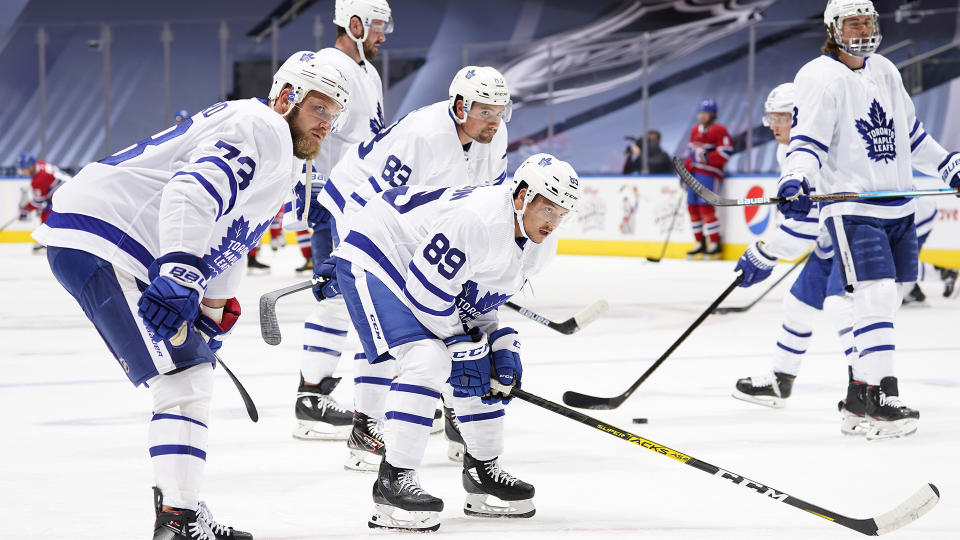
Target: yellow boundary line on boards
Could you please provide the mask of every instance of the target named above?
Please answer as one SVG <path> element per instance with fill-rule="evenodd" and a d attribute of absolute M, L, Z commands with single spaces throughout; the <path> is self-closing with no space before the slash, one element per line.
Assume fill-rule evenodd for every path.
<path fill-rule="evenodd" d="M 662 242 L 571 239 L 560 239 L 557 254 L 572 255 L 633 257 L 658 257 L 662 249 Z M 947 250 L 925 249 L 921 253 L 921 260 L 939 266 L 950 268 L 960 268 L 960 250 Z M 0 231 L 0 243 L 34 243 L 28 231 Z M 666 258 L 685 258 L 686 252 L 692 249 L 694 244 L 690 242 L 672 243 L 667 248 Z M 748 247 L 744 244 L 723 244 L 723 260 L 736 260 Z M 287 245 L 296 246 L 296 235 L 292 232 L 285 232 Z M 260 243 L 269 243 L 269 234 L 265 234 Z"/>

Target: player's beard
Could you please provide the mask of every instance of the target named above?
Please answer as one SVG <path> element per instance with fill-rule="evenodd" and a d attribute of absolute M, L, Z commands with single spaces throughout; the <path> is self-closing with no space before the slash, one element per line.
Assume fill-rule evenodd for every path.
<path fill-rule="evenodd" d="M 320 141 L 316 141 L 312 134 L 302 131 L 296 127 L 296 121 L 300 112 L 300 108 L 296 108 L 286 117 L 293 143 L 293 151 L 296 158 L 306 160 L 315 158 L 319 153 L 321 146 Z"/>
<path fill-rule="evenodd" d="M 487 131 L 486 127 L 479 129 L 476 135 L 467 133 L 477 142 L 484 144 L 489 144 L 492 140 L 496 133 L 496 128 L 491 132 Z"/>
<path fill-rule="evenodd" d="M 364 41 L 363 44 L 363 50 L 364 56 L 367 61 L 371 61 L 375 59 L 377 55 L 378 49 L 371 43 Z"/>

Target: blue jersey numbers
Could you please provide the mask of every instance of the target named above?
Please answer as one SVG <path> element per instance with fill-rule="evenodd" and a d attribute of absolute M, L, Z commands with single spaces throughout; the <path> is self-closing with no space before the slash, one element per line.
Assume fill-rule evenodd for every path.
<path fill-rule="evenodd" d="M 406 184 L 412 171 L 410 167 L 402 163 L 397 156 L 391 154 L 387 159 L 380 177 L 392 187 L 399 187 Z"/>
<path fill-rule="evenodd" d="M 424 259 L 429 263 L 436 266 L 439 274 L 446 279 L 452 279 L 463 266 L 466 261 L 466 256 L 463 251 L 456 248 L 452 248 L 448 239 L 441 233 L 437 233 L 423 251 Z"/>

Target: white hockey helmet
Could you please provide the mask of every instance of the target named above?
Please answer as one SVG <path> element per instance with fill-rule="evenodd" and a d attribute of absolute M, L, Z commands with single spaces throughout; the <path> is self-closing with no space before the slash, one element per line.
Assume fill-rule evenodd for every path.
<path fill-rule="evenodd" d="M 486 66 L 466 66 L 457 72 L 449 88 L 449 108 L 455 120 L 459 123 L 466 122 L 466 116 L 462 119 L 457 117 L 455 105 L 458 96 L 463 100 L 463 110 L 468 111 L 476 101 L 491 105 L 504 106 L 502 116 L 503 122 L 508 122 L 512 114 L 512 104 L 509 90 L 504 77 L 499 71 L 492 67 Z"/>
<path fill-rule="evenodd" d="M 762 125 L 769 128 L 771 124 L 770 119 L 770 113 L 793 113 L 795 105 L 795 85 L 791 82 L 778 85 L 770 92 L 764 104 L 764 113 L 762 119 Z"/>
<path fill-rule="evenodd" d="M 348 83 L 337 68 L 331 65 L 318 63 L 315 52 L 310 51 L 300 51 L 290 56 L 281 66 L 275 74 L 269 96 L 270 101 L 279 98 L 283 87 L 288 84 L 292 86 L 288 99 L 295 105 L 300 103 L 312 89 L 319 92 L 334 100 L 341 108 L 341 114 L 346 108 L 349 101 L 349 94 Z"/>
<path fill-rule="evenodd" d="M 828 34 L 844 52 L 853 56 L 864 57 L 876 51 L 882 39 L 880 31 L 878 14 L 871 0 L 829 0 L 824 12 L 824 23 L 827 28 Z M 843 22 L 847 17 L 869 15 L 873 20 L 873 35 L 863 38 L 850 38 L 845 43 L 842 33 Z"/>
<path fill-rule="evenodd" d="M 527 237 L 523 224 L 523 215 L 529 204 L 538 195 L 542 196 L 551 202 L 571 212 L 575 209 L 581 195 L 579 176 L 570 164 L 546 153 L 538 153 L 527 158 L 516 170 L 513 177 L 513 194 L 524 184 L 527 189 L 521 210 L 515 210 L 516 218 L 523 236 Z"/>
<path fill-rule="evenodd" d="M 363 51 L 363 42 L 367 39 L 373 20 L 384 20 L 383 34 L 393 33 L 394 23 L 390 6 L 386 0 L 335 0 L 334 24 L 347 30 L 347 35 L 356 42 L 361 59 L 365 59 Z M 354 37 L 349 30 L 351 20 L 354 16 L 358 17 L 363 27 L 363 35 L 359 38 Z"/>

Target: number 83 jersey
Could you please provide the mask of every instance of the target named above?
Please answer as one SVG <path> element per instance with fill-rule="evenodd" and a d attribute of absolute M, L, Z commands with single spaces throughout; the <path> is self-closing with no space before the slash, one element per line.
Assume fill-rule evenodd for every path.
<path fill-rule="evenodd" d="M 440 339 L 463 333 L 468 328 L 476 327 L 488 333 L 497 328 L 497 308 L 521 290 L 528 278 L 542 270 L 556 254 L 557 240 L 553 233 L 538 245 L 529 240 L 519 242 L 515 239 L 513 198 L 510 186 L 467 186 L 438 188 L 404 186 L 388 190 L 368 202 L 350 221 L 350 229 L 333 254 L 373 274 L 389 288 L 431 333 Z"/>
<path fill-rule="evenodd" d="M 156 258 L 166 253 L 181 252 L 203 258 L 209 283 L 208 296 L 221 299 L 233 296 L 239 271 L 215 280 L 257 243 L 296 181 L 297 162 L 293 155 L 292 141 L 287 121 L 260 100 L 254 99 L 217 103 L 181 123 L 86 167 L 54 194 L 52 215 L 33 235 L 41 244 L 78 249 L 92 253 L 146 282 L 150 266 Z"/>

